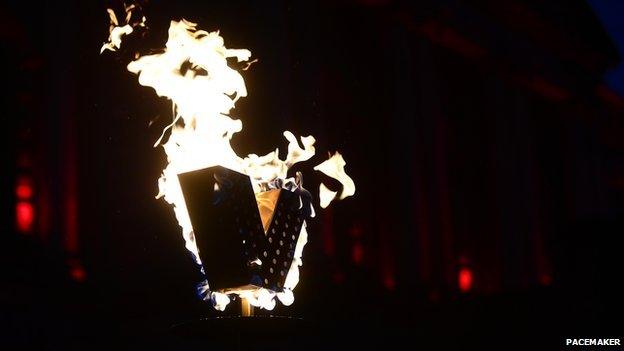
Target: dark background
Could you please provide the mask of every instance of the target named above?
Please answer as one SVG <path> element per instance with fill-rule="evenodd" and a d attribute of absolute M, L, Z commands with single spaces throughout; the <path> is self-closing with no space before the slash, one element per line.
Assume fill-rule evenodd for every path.
<path fill-rule="evenodd" d="M 561 349 L 569 337 L 622 337 L 622 200 L 624 193 L 623 85 L 618 47 L 623 44 L 622 4 L 615 1 L 452 0 L 434 1 L 359 0 L 306 2 L 158 1 L 143 3 L 149 31 L 125 39 L 122 52 L 98 54 L 108 34 L 107 6 L 121 7 L 114 1 L 8 2 L 0 3 L 0 41 L 2 72 L 3 151 L 7 151 L 1 184 L 0 335 L 3 344 L 44 349 L 234 347 L 246 342 L 272 349 L 300 341 L 306 350 L 398 346 L 434 349 L 504 348 Z M 151 147 L 170 118 L 170 104 L 138 84 L 125 67 L 134 52 L 163 47 L 170 19 L 190 19 L 206 30 L 220 29 L 228 47 L 250 49 L 259 62 L 243 74 L 250 94 L 232 112 L 245 126 L 232 142 L 240 155 L 267 153 L 277 146 L 285 153 L 284 130 L 317 137 L 317 157 L 300 168 L 314 194 L 322 177 L 311 168 L 339 149 L 357 186 L 356 195 L 322 210 L 308 226 L 309 238 L 294 305 L 271 313 L 304 318 L 289 335 L 247 336 L 248 325 L 237 335 L 207 327 L 191 336 L 174 336 L 171 325 L 218 315 L 193 295 L 196 277 L 170 206 L 156 198 L 158 177 L 165 163 L 164 150 Z"/>

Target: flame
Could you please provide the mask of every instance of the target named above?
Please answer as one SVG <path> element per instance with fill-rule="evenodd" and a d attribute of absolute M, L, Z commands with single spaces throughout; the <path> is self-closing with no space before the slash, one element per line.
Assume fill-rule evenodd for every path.
<path fill-rule="evenodd" d="M 337 193 L 337 192 L 329 190 L 323 183 L 320 183 L 319 188 L 319 200 L 321 208 L 327 208 L 332 200 L 336 197 Z"/>
<path fill-rule="evenodd" d="M 280 159 L 278 149 L 262 156 L 251 154 L 241 158 L 232 148 L 230 142 L 232 136 L 242 130 L 242 122 L 230 114 L 239 98 L 247 96 L 246 86 L 240 72 L 228 65 L 228 59 L 234 59 L 239 63 L 252 64 L 250 50 L 226 48 L 219 32 L 209 32 L 198 29 L 195 23 L 183 19 L 179 21 L 171 21 L 165 48 L 159 53 L 141 56 L 128 64 L 127 69 L 138 76 L 140 85 L 153 88 L 158 96 L 167 98 L 172 101 L 173 120 L 165 129 L 154 146 L 162 145 L 169 160 L 158 181 L 159 192 L 157 196 L 172 205 L 187 248 L 192 254 L 197 263 L 201 264 L 192 226 L 178 179 L 177 174 L 219 165 L 250 176 L 261 212 L 266 212 L 263 218 L 265 228 L 275 200 L 272 190 L 293 191 L 301 185 L 301 174 L 288 178 L 288 171 L 294 164 L 308 160 L 315 155 L 314 136 L 298 137 L 287 130 L 283 134 L 288 143 L 286 159 Z M 229 295 L 234 294 L 247 299 L 254 306 L 272 310 L 278 298 L 284 305 L 290 305 L 294 300 L 293 290 L 298 283 L 302 252 L 307 240 L 306 224 L 304 220 L 282 293 L 262 288 L 241 288 L 225 291 L 211 291 L 206 280 L 198 285 L 197 292 L 203 299 L 211 301 L 216 309 L 223 310 L 230 301 Z M 109 10 L 112 28 L 109 43 L 101 50 L 119 48 L 121 44 L 121 33 L 130 33 L 126 27 L 119 27 L 113 13 Z M 314 210 L 310 204 L 310 213 L 314 218 Z"/>
<path fill-rule="evenodd" d="M 99 52 L 101 53 L 106 50 L 115 51 L 121 47 L 122 36 L 129 35 L 134 31 L 134 27 L 145 27 L 146 18 L 143 16 L 140 22 L 131 24 L 132 12 L 137 6 L 133 4 L 125 7 L 126 16 L 125 19 L 125 25 L 120 26 L 116 16 L 112 9 L 107 9 L 110 19 L 109 36 L 108 41 L 103 44 Z"/>
<path fill-rule="evenodd" d="M 349 196 L 353 196 L 355 193 L 355 183 L 345 171 L 346 162 L 339 152 L 335 152 L 335 154 L 321 164 L 317 165 L 314 169 L 323 173 L 337 180 L 342 184 L 343 188 L 339 199 L 341 200 Z M 319 189 L 320 204 L 322 208 L 326 208 L 329 204 L 336 196 L 337 192 L 330 191 L 322 182 Z"/>

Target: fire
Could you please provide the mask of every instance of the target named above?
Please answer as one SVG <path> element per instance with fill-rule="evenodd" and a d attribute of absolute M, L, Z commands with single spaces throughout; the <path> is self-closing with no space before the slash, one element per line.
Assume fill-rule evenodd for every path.
<path fill-rule="evenodd" d="M 337 152 L 327 160 L 313 168 L 339 181 L 342 185 L 343 189 L 339 198 L 341 200 L 349 196 L 353 196 L 355 193 L 355 182 L 346 174 L 345 169 L 346 162 L 340 153 Z M 322 208 L 326 208 L 332 200 L 336 197 L 337 193 L 330 190 L 321 182 L 319 191 L 320 195 L 320 205 Z"/>
<path fill-rule="evenodd" d="M 141 56 L 128 64 L 127 69 L 138 76 L 140 85 L 153 88 L 158 96 L 171 100 L 173 115 L 171 124 L 167 126 L 154 146 L 162 145 L 167 156 L 168 163 L 158 181 L 159 191 L 157 198 L 162 198 L 172 206 L 177 220 L 181 228 L 186 247 L 192 254 L 197 263 L 201 264 L 192 226 L 177 174 L 214 166 L 222 166 L 249 176 L 251 180 L 265 230 L 276 199 L 271 190 L 293 191 L 301 185 L 301 174 L 288 178 L 288 171 L 294 164 L 308 160 L 315 155 L 315 139 L 311 136 L 297 138 L 293 133 L 286 130 L 283 134 L 288 143 L 288 151 L 285 159 L 279 158 L 279 149 L 262 156 L 252 154 L 240 158 L 230 144 L 231 137 L 242 130 L 242 121 L 231 116 L 237 100 L 248 95 L 242 73 L 228 65 L 228 59 L 250 65 L 250 50 L 226 48 L 219 32 L 209 32 L 198 29 L 195 23 L 183 19 L 179 21 L 171 21 L 166 46 L 160 53 Z M 293 290 L 298 283 L 302 252 L 307 240 L 306 224 L 304 220 L 295 249 L 294 258 L 286 276 L 283 291 L 277 292 L 263 288 L 244 290 L 211 291 L 207 281 L 203 281 L 197 288 L 198 294 L 207 300 L 211 300 L 216 309 L 223 310 L 230 301 L 229 294 L 235 294 L 247 299 L 254 306 L 271 309 L 275 306 L 276 297 L 285 305 L 290 305 L 294 300 Z M 340 181 L 344 186 L 340 199 L 355 194 L 355 185 L 344 171 L 345 162 L 340 154 L 336 153 L 333 157 L 317 166 L 316 169 Z M 108 43 L 103 45 L 102 50 L 119 48 L 121 44 L 121 35 L 133 33 L 130 23 L 120 28 L 113 12 L 109 10 L 111 21 L 111 32 Z M 321 187 L 321 206 L 325 208 L 335 195 L 328 200 Z M 311 203 L 309 211 L 315 216 Z M 143 21 L 137 24 L 142 26 L 146 20 L 143 16 Z"/>
<path fill-rule="evenodd" d="M 133 4 L 125 7 L 126 16 L 125 19 L 125 25 L 120 26 L 116 16 L 112 9 L 107 9 L 110 20 L 109 36 L 108 41 L 103 44 L 99 52 L 101 53 L 106 50 L 115 51 L 121 47 L 122 36 L 131 34 L 136 26 L 145 27 L 146 18 L 143 16 L 139 22 L 132 23 L 132 12 L 137 6 Z"/>

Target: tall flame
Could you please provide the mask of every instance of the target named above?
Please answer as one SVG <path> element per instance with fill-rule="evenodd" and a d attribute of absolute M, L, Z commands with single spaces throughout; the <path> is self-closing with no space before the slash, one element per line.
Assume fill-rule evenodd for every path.
<path fill-rule="evenodd" d="M 229 49 L 224 46 L 224 40 L 218 32 L 208 32 L 198 29 L 196 24 L 183 19 L 179 21 L 171 21 L 166 46 L 160 53 L 143 56 L 128 64 L 128 70 L 137 75 L 140 84 L 154 89 L 158 96 L 172 100 L 174 114 L 172 123 L 166 127 L 155 145 L 162 145 L 167 155 L 168 163 L 158 181 L 160 197 L 173 206 L 175 215 L 181 228 L 186 247 L 193 255 L 197 263 L 201 264 L 192 226 L 178 179 L 177 174 L 219 165 L 250 176 L 255 194 L 274 189 L 286 189 L 292 191 L 300 185 L 300 176 L 287 178 L 288 170 L 296 163 L 308 160 L 315 155 L 314 136 L 296 138 L 289 130 L 282 133 L 288 142 L 288 151 L 285 159 L 280 159 L 278 149 L 263 156 L 252 154 L 242 158 L 232 149 L 230 142 L 233 135 L 242 130 L 242 122 L 229 114 L 239 99 L 248 95 L 241 73 L 228 65 L 228 59 L 234 59 L 240 63 L 250 63 L 251 51 L 244 49 Z M 268 309 L 275 307 L 275 296 L 286 306 L 294 301 L 293 290 L 298 283 L 302 252 L 307 240 L 306 224 L 304 220 L 295 250 L 294 258 L 285 280 L 284 291 L 278 293 L 267 289 L 243 290 L 233 292 L 249 300 L 251 304 Z M 211 291 L 206 280 L 198 286 L 198 292 L 207 299 L 211 299 L 216 308 L 222 310 L 229 302 L 228 296 L 222 292 Z M 331 176 L 344 177 L 344 163 L 341 172 L 329 172 L 322 163 L 319 170 Z M 110 47 L 117 48 L 121 45 L 120 36 L 114 35 L 111 29 Z M 353 194 L 354 186 L 351 180 L 342 192 Z M 118 25 L 112 14 L 110 23 Z M 314 211 L 311 204 L 310 211 L 314 217 Z M 168 139 L 162 143 L 169 130 Z M 126 34 L 132 31 L 120 29 Z M 353 186 L 353 190 L 347 190 L 347 186 Z"/>

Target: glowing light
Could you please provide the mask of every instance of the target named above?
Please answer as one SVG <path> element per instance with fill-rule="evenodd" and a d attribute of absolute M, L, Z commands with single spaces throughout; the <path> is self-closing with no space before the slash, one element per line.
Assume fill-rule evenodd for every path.
<path fill-rule="evenodd" d="M 71 267 L 70 274 L 71 276 L 75 281 L 82 282 L 86 280 L 86 274 L 85 270 L 81 267 L 73 267 L 72 269 Z"/>
<path fill-rule="evenodd" d="M 25 177 L 21 177 L 18 181 L 15 191 L 16 191 L 16 195 L 19 200 L 26 200 L 30 199 L 33 195 L 34 191 L 33 191 L 31 183 L 29 179 Z"/>
<path fill-rule="evenodd" d="M 389 290 L 394 290 L 396 287 L 396 282 L 393 275 L 387 274 L 386 275 L 383 280 L 384 287 Z"/>
<path fill-rule="evenodd" d="M 465 293 L 466 292 L 470 291 L 472 289 L 473 281 L 473 276 L 472 271 L 468 268 L 464 267 L 462 268 L 461 268 L 458 274 L 458 284 L 460 291 Z"/>
<path fill-rule="evenodd" d="M 27 233 L 31 232 L 33 227 L 35 215 L 35 211 L 33 206 L 30 202 L 24 201 L 19 201 L 16 206 L 16 223 L 17 229 L 21 232 Z"/>
<path fill-rule="evenodd" d="M 547 274 L 542 274 L 539 279 L 540 283 L 545 286 L 548 286 L 552 284 L 552 279 L 551 275 Z"/>
<path fill-rule="evenodd" d="M 358 242 L 357 242 L 353 245 L 352 250 L 352 259 L 354 263 L 358 265 L 362 263 L 363 261 L 364 253 L 364 249 L 362 244 Z"/>

